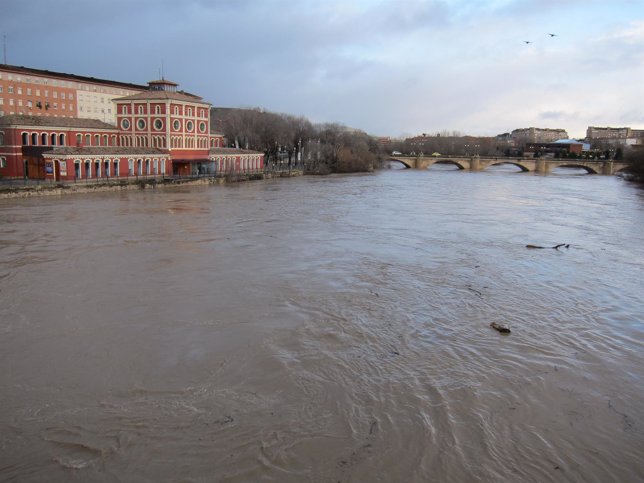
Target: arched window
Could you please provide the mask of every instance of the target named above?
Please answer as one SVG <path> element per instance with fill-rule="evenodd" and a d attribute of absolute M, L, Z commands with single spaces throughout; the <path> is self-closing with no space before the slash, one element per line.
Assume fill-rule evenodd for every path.
<path fill-rule="evenodd" d="M 187 110 L 187 114 L 188 116 L 192 116 L 193 115 L 193 111 L 192 108 L 188 108 Z"/>
<path fill-rule="evenodd" d="M 85 137 L 85 145 L 87 146 L 91 146 L 91 136 L 90 134 L 86 134 Z"/>
<path fill-rule="evenodd" d="M 95 142 L 95 146 L 100 146 L 100 135 L 96 134 L 95 134 L 94 138 Z"/>
<path fill-rule="evenodd" d="M 59 145 L 61 146 L 65 146 L 65 134 L 59 134 Z"/>
<path fill-rule="evenodd" d="M 48 143 L 48 137 L 46 133 L 42 133 L 41 136 L 41 145 L 47 145 Z"/>
<path fill-rule="evenodd" d="M 119 169 L 119 160 L 114 160 L 113 164 L 114 168 L 113 175 L 114 177 L 118 177 L 120 176 Z"/>
<path fill-rule="evenodd" d="M 134 160 L 132 159 L 128 159 L 128 174 L 129 176 L 133 176 L 134 174 Z"/>
<path fill-rule="evenodd" d="M 117 136 L 116 135 L 112 135 L 111 138 L 111 144 L 112 146 L 116 146 L 117 145 L 116 140 L 117 140 Z"/>
<path fill-rule="evenodd" d="M 0 145 L 4 145 L 4 132 L 0 132 Z"/>
<path fill-rule="evenodd" d="M 104 146 L 108 146 L 109 144 L 109 140 L 108 135 L 104 134 L 106 135 L 103 135 L 103 144 Z"/>
<path fill-rule="evenodd" d="M 138 114 L 140 115 L 144 114 L 144 110 L 143 106 L 138 106 Z"/>
<path fill-rule="evenodd" d="M 32 133 L 31 136 L 31 144 L 33 145 L 37 145 L 38 143 L 38 137 L 37 133 Z"/>
<path fill-rule="evenodd" d="M 128 107 L 125 105 L 123 105 L 122 108 L 122 114 L 127 115 L 128 113 Z"/>
<path fill-rule="evenodd" d="M 161 112 L 161 107 L 158 105 L 156 105 L 155 108 L 155 114 L 160 114 Z"/>
<path fill-rule="evenodd" d="M 22 145 L 28 145 L 28 133 L 22 133 Z"/>
<path fill-rule="evenodd" d="M 176 106 L 174 108 L 174 115 L 179 115 L 179 108 L 180 107 Z"/>
<path fill-rule="evenodd" d="M 57 137 L 56 139 L 56 134 L 52 133 L 50 139 L 51 137 L 51 145 L 54 146 L 57 144 L 56 141 Z"/>
<path fill-rule="evenodd" d="M 82 145 L 82 141 L 83 137 L 82 134 L 78 133 L 80 134 L 76 134 L 76 144 L 77 146 L 81 146 Z"/>

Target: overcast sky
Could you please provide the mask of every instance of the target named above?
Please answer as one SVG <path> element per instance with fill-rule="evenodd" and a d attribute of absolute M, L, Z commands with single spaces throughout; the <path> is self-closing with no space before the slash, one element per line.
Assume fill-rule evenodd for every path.
<path fill-rule="evenodd" d="M 472 135 L 493 135 L 517 128 L 534 126 L 566 129 L 571 137 L 584 137 L 587 125 L 644 127 L 644 0 L 129 0 L 0 0 L 0 33 L 6 36 L 7 63 L 11 64 L 142 84 L 159 77 L 162 62 L 165 77 L 179 83 L 182 89 L 199 95 L 217 107 L 260 107 L 273 111 L 305 116 L 314 122 L 337 122 L 378 135 L 397 136 L 453 130 Z"/>

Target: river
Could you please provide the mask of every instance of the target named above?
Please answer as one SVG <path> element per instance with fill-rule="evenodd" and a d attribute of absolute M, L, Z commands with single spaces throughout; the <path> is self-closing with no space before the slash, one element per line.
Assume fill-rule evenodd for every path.
<path fill-rule="evenodd" d="M 435 168 L 428 171 L 384 170 L 374 174 L 280 179 L 212 187 L 192 187 L 0 201 L 0 481 L 34 482 L 628 482 L 641 481 L 644 464 L 644 190 L 617 177 L 581 175 L 567 170 L 543 177 L 500 168 L 478 173 Z M 510 326 L 509 336 L 491 329 L 491 321 Z M 549 246 L 566 242 L 570 248 L 527 249 L 526 244 Z"/>

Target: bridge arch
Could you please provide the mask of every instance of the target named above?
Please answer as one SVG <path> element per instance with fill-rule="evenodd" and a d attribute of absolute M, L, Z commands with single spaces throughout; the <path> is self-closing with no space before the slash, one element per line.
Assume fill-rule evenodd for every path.
<path fill-rule="evenodd" d="M 387 162 L 397 162 L 403 165 L 405 169 L 410 169 L 415 167 L 413 163 L 413 159 L 411 158 L 407 159 L 401 158 L 395 158 L 391 157 L 387 159 Z M 411 160 L 411 165 L 410 163 Z"/>
<path fill-rule="evenodd" d="M 581 169 L 585 170 L 588 174 L 601 174 L 594 167 L 583 164 L 585 163 L 565 162 L 557 163 L 550 166 L 550 171 L 551 171 L 557 168 L 572 168 Z"/>
<path fill-rule="evenodd" d="M 531 170 L 523 164 L 517 161 L 511 160 L 502 160 L 496 161 L 496 160 L 486 165 L 483 169 L 488 168 L 494 166 L 511 165 L 519 168 L 521 172 L 528 172 Z"/>
<path fill-rule="evenodd" d="M 432 162 L 428 163 L 427 169 L 436 164 L 451 165 L 455 165 L 459 170 L 463 170 L 468 168 L 462 163 L 457 160 L 449 158 L 439 158 L 441 159 L 437 159 Z"/>

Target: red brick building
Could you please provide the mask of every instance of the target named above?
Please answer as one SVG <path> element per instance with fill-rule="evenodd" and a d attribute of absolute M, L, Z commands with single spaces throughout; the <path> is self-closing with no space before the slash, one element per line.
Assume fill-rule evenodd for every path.
<path fill-rule="evenodd" d="M 150 81 L 148 90 L 114 100 L 116 112 L 116 126 L 98 120 L 67 117 L 12 115 L 0 117 L 0 177 L 12 179 L 37 179 L 61 181 L 176 175 L 215 175 L 225 172 L 255 172 L 263 169 L 263 153 L 225 148 L 223 135 L 210 131 L 210 105 L 197 96 L 177 91 L 177 84 L 166 80 Z"/>

